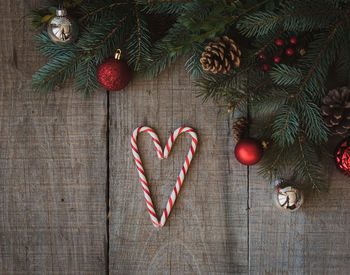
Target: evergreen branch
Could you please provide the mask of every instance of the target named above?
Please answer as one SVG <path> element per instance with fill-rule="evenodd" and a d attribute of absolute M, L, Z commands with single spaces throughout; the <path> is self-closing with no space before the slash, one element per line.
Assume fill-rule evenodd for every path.
<path fill-rule="evenodd" d="M 240 17 L 244 16 L 254 10 L 259 8 L 264 5 L 274 0 L 264 0 L 260 2 L 259 2 L 252 6 L 242 11 L 239 16 Z"/>
<path fill-rule="evenodd" d="M 143 68 L 144 74 L 146 78 L 151 78 L 159 74 L 165 67 L 170 65 L 176 60 L 178 56 L 187 54 L 192 49 L 181 44 L 186 37 L 192 33 L 192 30 L 188 29 L 184 22 L 193 21 L 197 17 L 203 19 L 210 11 L 206 2 L 196 1 L 195 1 L 184 4 L 183 3 L 181 8 L 182 12 L 178 14 L 177 22 L 170 29 L 168 34 L 161 40 L 157 42 L 154 46 L 153 52 L 151 54 L 151 58 L 150 62 L 146 62 L 149 64 L 143 64 Z M 170 7 L 165 3 L 160 3 L 161 7 L 163 5 Z"/>
<path fill-rule="evenodd" d="M 290 98 L 290 95 L 285 91 L 268 90 L 270 91 L 263 96 L 259 98 L 259 97 L 253 101 L 251 103 L 253 107 L 254 112 L 258 114 L 263 117 L 269 117 L 273 115 L 278 112 L 281 108 L 281 107 L 285 105 L 287 100 Z M 269 127 L 272 129 L 273 124 L 272 123 Z"/>
<path fill-rule="evenodd" d="M 321 16 L 326 14 L 328 15 L 334 13 L 339 15 L 339 10 L 331 10 L 327 9 L 322 11 L 316 9 L 310 12 L 295 12 L 284 14 L 278 14 L 274 12 L 258 12 L 252 15 L 244 17 L 238 24 L 238 28 L 241 32 L 243 34 L 249 37 L 256 37 L 264 35 L 270 32 L 279 26 L 285 30 L 311 31 L 316 27 L 319 28 L 327 26 L 328 21 L 320 21 L 312 16 Z M 295 17 L 301 17 L 310 20 L 307 24 L 303 24 L 301 27 L 297 24 L 303 21 L 294 20 Z M 288 19 L 293 19 L 293 23 L 288 21 L 284 22 L 282 21 Z"/>
<path fill-rule="evenodd" d="M 244 103 L 248 103 L 248 101 L 251 95 L 253 95 L 263 87 L 269 84 L 271 80 L 268 78 L 267 78 L 257 85 L 251 89 L 247 89 L 249 90 L 247 92 L 243 94 L 241 92 L 241 97 L 237 99 L 235 99 L 230 102 L 232 105 L 232 112 L 235 112 L 236 108 L 239 106 L 243 105 Z"/>
<path fill-rule="evenodd" d="M 111 37 L 120 27 L 122 22 L 123 23 L 127 18 L 127 16 L 124 16 L 119 22 L 104 38 L 101 43 L 97 45 L 97 46 L 92 52 L 92 54 L 96 54 L 97 51 L 103 47 L 103 46 L 110 37 L 111 39 Z"/>
<path fill-rule="evenodd" d="M 185 30 L 176 23 L 170 31 L 170 33 L 164 37 L 160 42 L 155 43 L 153 50 L 151 54 L 151 61 L 146 64 L 143 64 L 144 66 L 142 70 L 146 78 L 151 78 L 157 75 L 162 71 L 168 66 L 174 62 L 178 56 L 179 56 L 183 53 L 182 50 L 171 52 L 169 48 L 169 41 L 175 43 L 176 43 L 185 36 Z M 174 36 L 176 37 L 174 41 L 173 37 Z"/>
<path fill-rule="evenodd" d="M 316 179 L 313 177 L 306 159 L 306 156 L 304 150 L 303 141 L 300 135 L 298 135 L 298 143 L 300 150 L 303 166 L 307 175 L 307 178 L 311 183 L 313 187 L 314 188 L 319 192 L 320 190 L 317 184 L 316 183 Z"/>
<path fill-rule="evenodd" d="M 112 3 L 108 5 L 98 8 L 86 14 L 79 19 L 80 23 L 81 22 L 85 20 L 89 17 L 97 14 L 107 9 L 110 9 L 116 6 L 127 5 L 130 3 L 126 2 L 121 2 L 119 3 L 115 2 L 117 3 Z"/>
<path fill-rule="evenodd" d="M 299 118 L 298 114 L 295 109 L 294 106 L 295 101 L 293 101 L 293 103 L 289 106 L 286 105 L 281 108 L 281 112 L 278 116 L 277 114 L 275 121 L 274 121 L 272 138 L 276 141 L 282 146 L 286 143 L 290 145 L 291 144 L 293 144 L 298 130 L 299 128 Z M 282 124 L 284 125 L 281 129 L 280 125 Z"/>
<path fill-rule="evenodd" d="M 136 1 L 134 7 L 135 8 L 135 12 L 137 25 L 137 34 L 138 48 L 137 61 L 135 62 L 139 63 L 141 58 L 141 30 L 140 21 L 140 17 L 138 9 L 138 4 Z"/>
<path fill-rule="evenodd" d="M 317 143 L 327 142 L 327 129 L 324 123 L 323 117 L 321 115 L 320 108 L 306 96 L 303 96 L 298 104 L 298 111 L 300 114 L 301 121 L 300 119 L 301 128 L 305 130 L 307 137 Z"/>
<path fill-rule="evenodd" d="M 285 65 L 286 64 L 282 64 L 280 65 L 275 65 L 275 66 L 270 72 L 270 76 L 272 80 L 276 85 L 282 86 L 299 85 L 301 81 L 303 76 L 301 70 L 297 68 Z"/>
<path fill-rule="evenodd" d="M 286 162 L 284 157 L 289 153 L 289 148 L 278 146 L 275 144 L 271 144 L 264 154 L 264 155 L 261 161 L 261 165 L 259 169 L 259 174 L 263 175 L 263 176 L 271 179 L 280 177 L 284 174 L 285 170 Z M 266 128 L 266 131 L 269 131 L 269 128 Z"/>
<path fill-rule="evenodd" d="M 91 91 L 98 88 L 98 83 L 96 75 L 96 71 L 97 67 L 94 61 L 92 56 L 90 56 L 78 64 L 75 75 L 75 89 L 79 91 L 82 91 L 85 97 L 89 95 L 90 95 Z"/>
<path fill-rule="evenodd" d="M 334 27 L 329 34 L 328 37 L 322 46 L 322 47 L 319 53 L 313 62 L 304 79 L 299 87 L 297 92 L 292 99 L 292 103 L 289 108 L 287 113 L 282 131 L 280 131 L 280 139 L 282 143 L 285 138 L 287 133 L 288 125 L 290 125 L 289 121 L 291 117 L 297 98 L 301 95 L 304 90 L 307 83 L 310 79 L 324 54 L 325 51 L 330 41 L 331 41 L 335 34 L 337 30 L 341 25 L 343 22 L 341 19 L 340 21 L 336 23 Z M 349 8 L 346 13 L 350 12 Z"/>
<path fill-rule="evenodd" d="M 145 5 L 144 6 L 144 11 L 149 14 L 167 14 L 171 15 L 176 14 L 180 14 L 185 10 L 186 6 L 187 3 L 182 1 L 181 2 L 173 1 L 166 1 L 156 2 L 145 0 L 137 0 L 139 4 Z"/>
<path fill-rule="evenodd" d="M 255 64 L 251 64 L 237 72 L 232 73 L 223 75 L 219 74 L 215 75 L 210 73 L 203 73 L 200 79 L 194 82 L 196 87 L 201 88 L 197 95 L 204 96 L 204 101 L 210 98 L 216 100 L 224 94 L 231 95 L 234 89 L 237 84 L 237 80 L 242 76 L 253 68 L 254 68 Z M 230 104 L 232 100 L 229 100 Z"/>
<path fill-rule="evenodd" d="M 89 62 L 85 62 L 87 63 L 86 66 L 86 78 L 84 88 L 85 91 L 88 91 L 90 86 L 89 83 L 89 79 L 88 77 L 90 73 L 90 69 Z"/>
<path fill-rule="evenodd" d="M 157 59 L 153 59 L 153 61 L 145 68 L 145 72 L 149 71 L 153 65 L 154 66 L 157 62 L 160 62 L 158 61 L 164 58 L 162 57 L 165 57 L 169 52 L 168 50 L 164 50 L 160 55 L 159 54 Z M 159 72 L 160 74 L 160 71 Z"/>
<path fill-rule="evenodd" d="M 270 167 L 271 170 L 277 166 L 277 165 L 281 160 L 281 158 L 283 154 L 281 154 L 285 151 L 283 149 L 285 148 L 281 147 L 278 154 L 276 156 Z"/>
<path fill-rule="evenodd" d="M 39 52 L 43 55 L 50 58 L 57 58 L 63 55 L 68 52 L 75 52 L 79 51 L 79 48 L 74 44 L 61 44 L 53 42 L 49 37 L 46 31 L 42 31 L 44 32 L 38 34 L 36 38 L 36 47 Z"/>
<path fill-rule="evenodd" d="M 343 21 L 339 21 L 332 30 L 329 35 L 317 57 L 313 63 L 307 74 L 297 92 L 296 97 L 300 96 L 300 95 L 303 91 L 307 83 L 310 79 L 321 59 L 329 43 L 333 38 L 337 30 L 343 23 Z M 348 12 L 350 11 L 349 9 Z"/>
<path fill-rule="evenodd" d="M 138 15 L 138 10 L 136 10 L 135 15 L 136 23 L 137 27 L 133 29 L 127 41 L 127 47 L 128 63 L 133 64 L 135 72 L 140 70 L 144 64 L 147 64 L 151 58 L 151 53 L 152 45 L 150 32 L 148 28 L 147 22 L 142 18 Z"/>
<path fill-rule="evenodd" d="M 77 63 L 77 61 L 84 55 L 82 54 L 75 58 L 70 62 L 61 68 L 50 75 L 45 79 L 42 80 L 39 84 L 40 88 L 42 86 L 49 81 L 61 73 L 66 70 L 71 66 Z"/>
<path fill-rule="evenodd" d="M 269 78 L 264 79 L 261 83 L 260 83 L 253 88 L 248 90 L 246 93 L 245 97 L 243 99 L 244 101 L 248 100 L 249 96 L 256 93 L 258 91 L 263 87 L 267 85 L 271 82 L 271 79 Z"/>
<path fill-rule="evenodd" d="M 278 38 L 283 32 L 284 31 L 280 31 L 277 35 L 275 35 L 269 40 L 261 47 L 251 55 L 248 57 L 251 58 L 258 56 L 261 53 L 265 51 L 266 49 L 267 48 L 275 42 L 277 36 Z"/>
<path fill-rule="evenodd" d="M 33 75 L 33 87 L 37 90 L 42 90 L 49 91 L 54 89 L 58 83 L 63 82 L 69 77 L 71 77 L 71 73 L 73 72 L 75 67 L 78 62 L 84 55 L 84 52 L 77 56 L 73 53 L 69 52 L 59 58 L 56 58 L 50 61 L 47 65 L 43 66 L 40 70 Z"/>

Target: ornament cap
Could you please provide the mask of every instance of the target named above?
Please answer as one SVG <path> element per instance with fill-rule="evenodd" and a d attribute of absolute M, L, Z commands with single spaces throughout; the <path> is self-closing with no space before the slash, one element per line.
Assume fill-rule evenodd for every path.
<path fill-rule="evenodd" d="M 117 49 L 115 53 L 115 58 L 116 60 L 120 60 L 122 52 L 121 49 Z"/>
<path fill-rule="evenodd" d="M 60 8 L 56 10 L 56 16 L 61 17 L 67 16 L 67 10 L 63 8 Z"/>

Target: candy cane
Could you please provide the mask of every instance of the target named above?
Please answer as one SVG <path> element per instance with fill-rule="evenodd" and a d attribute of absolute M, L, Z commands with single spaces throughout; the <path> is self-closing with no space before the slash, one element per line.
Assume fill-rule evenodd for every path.
<path fill-rule="evenodd" d="M 180 190 L 186 174 L 196 150 L 198 140 L 197 135 L 193 129 L 188 127 L 181 127 L 175 130 L 170 137 L 164 149 L 164 154 L 162 149 L 157 135 L 154 130 L 145 126 L 134 129 L 131 139 L 131 144 L 133 156 L 135 161 L 139 176 L 141 185 L 143 189 L 147 207 L 152 222 L 155 227 L 163 227 L 172 209 Z M 187 133 L 191 135 L 192 139 L 191 146 L 181 170 L 175 185 L 172 191 L 162 215 L 160 222 L 158 221 L 151 197 L 150 191 L 148 185 L 139 153 L 137 145 L 137 135 L 143 132 L 147 132 L 152 138 L 159 159 L 166 159 L 169 155 L 172 147 L 176 139 L 179 135 L 183 133 Z"/>

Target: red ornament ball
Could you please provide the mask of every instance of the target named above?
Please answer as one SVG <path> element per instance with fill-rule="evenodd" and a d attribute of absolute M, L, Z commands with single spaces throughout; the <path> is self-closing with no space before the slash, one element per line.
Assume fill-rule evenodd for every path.
<path fill-rule="evenodd" d="M 293 56 L 294 54 L 294 49 L 290 48 L 287 48 L 285 52 L 287 56 Z"/>
<path fill-rule="evenodd" d="M 295 37 L 291 37 L 289 40 L 290 43 L 294 45 L 298 44 L 297 43 L 297 38 Z"/>
<path fill-rule="evenodd" d="M 260 53 L 259 55 L 259 59 L 261 59 L 262 60 L 266 58 L 266 57 L 265 53 Z"/>
<path fill-rule="evenodd" d="M 261 68 L 263 71 L 268 71 L 269 69 L 269 65 L 265 63 L 265 64 L 262 65 Z"/>
<path fill-rule="evenodd" d="M 132 75 L 130 68 L 125 61 L 116 59 L 112 57 L 107 59 L 100 64 L 97 69 L 97 77 L 98 81 L 102 87 L 110 91 L 117 91 L 121 90 L 127 86 L 131 79 Z"/>
<path fill-rule="evenodd" d="M 275 58 L 274 56 L 274 62 L 278 64 L 279 63 L 281 62 L 281 57 L 280 56 L 276 56 Z"/>
<path fill-rule="evenodd" d="M 283 46 L 284 42 L 283 39 L 276 39 L 275 42 L 276 45 L 280 47 Z"/>
<path fill-rule="evenodd" d="M 235 147 L 234 152 L 236 158 L 241 164 L 248 165 L 253 165 L 257 163 L 261 160 L 263 153 L 263 149 L 260 143 L 256 139 L 252 138 L 243 138 L 238 141 L 238 142 Z"/>
<path fill-rule="evenodd" d="M 348 138 L 339 143 L 337 147 L 336 148 L 335 157 L 336 167 L 344 174 L 350 177 L 350 137 L 348 137 Z"/>

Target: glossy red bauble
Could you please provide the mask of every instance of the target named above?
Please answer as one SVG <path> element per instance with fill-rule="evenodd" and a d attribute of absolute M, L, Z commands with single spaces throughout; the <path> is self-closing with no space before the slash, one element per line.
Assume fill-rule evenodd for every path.
<path fill-rule="evenodd" d="M 350 137 L 348 137 L 348 138 L 339 143 L 337 147 L 336 148 L 335 157 L 336 167 L 344 174 L 350 177 Z"/>
<path fill-rule="evenodd" d="M 295 37 L 291 37 L 289 40 L 290 43 L 294 45 L 298 44 L 297 43 L 297 38 Z"/>
<path fill-rule="evenodd" d="M 251 138 L 243 138 L 238 141 L 238 142 L 235 147 L 234 151 L 236 159 L 241 163 L 245 165 L 253 165 L 257 163 L 261 160 L 263 153 L 263 149 L 261 145 L 258 140 Z"/>
<path fill-rule="evenodd" d="M 275 44 L 280 47 L 283 46 L 284 42 L 283 39 L 276 39 Z"/>
<path fill-rule="evenodd" d="M 278 64 L 279 63 L 281 62 L 281 57 L 280 56 L 276 56 L 275 58 L 274 56 L 274 62 Z"/>
<path fill-rule="evenodd" d="M 264 53 L 260 53 L 259 55 L 259 59 L 263 60 L 264 58 L 265 60 L 266 56 Z"/>
<path fill-rule="evenodd" d="M 97 78 L 102 87 L 110 91 L 117 91 L 121 90 L 127 86 L 131 79 L 132 75 L 130 68 L 125 61 L 116 59 L 112 57 L 107 59 L 100 64 L 97 69 Z"/>
<path fill-rule="evenodd" d="M 294 49 L 290 48 L 287 48 L 285 52 L 287 56 L 293 56 L 294 54 Z"/>
<path fill-rule="evenodd" d="M 261 67 L 262 70 L 264 71 L 268 71 L 269 69 L 269 65 L 267 64 L 263 64 Z"/>

